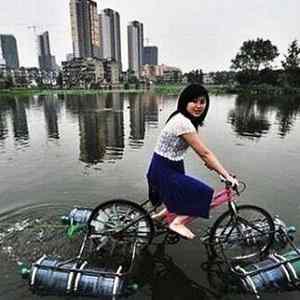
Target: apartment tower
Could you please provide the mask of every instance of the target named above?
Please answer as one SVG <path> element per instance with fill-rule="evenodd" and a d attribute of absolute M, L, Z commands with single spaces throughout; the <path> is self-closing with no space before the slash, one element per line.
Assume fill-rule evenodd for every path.
<path fill-rule="evenodd" d="M 14 69 L 18 69 L 19 67 L 19 59 L 17 46 L 17 42 L 14 36 L 12 35 L 0 34 L 0 58 L 5 65 L 9 68 Z"/>
<path fill-rule="evenodd" d="M 55 57 L 51 55 L 50 46 L 49 35 L 48 31 L 46 31 L 40 35 L 39 34 L 37 38 L 38 46 L 38 56 L 39 66 L 41 70 L 43 70 L 50 71 L 55 69 L 56 67 Z"/>
<path fill-rule="evenodd" d="M 70 0 L 70 7 L 71 25 L 74 57 L 80 58 L 92 57 L 97 58 L 101 58 L 100 41 L 99 21 L 97 11 L 97 3 L 91 0 Z"/>
<path fill-rule="evenodd" d="M 122 69 L 121 56 L 121 49 L 120 18 L 119 13 L 113 10 L 108 8 L 101 11 L 99 15 L 100 34 L 101 38 L 101 54 L 102 58 L 115 61 L 120 65 L 120 70 Z"/>
<path fill-rule="evenodd" d="M 147 46 L 143 48 L 143 65 L 147 65 L 145 64 L 152 65 L 158 65 L 158 48 L 155 46 Z"/>
<path fill-rule="evenodd" d="M 142 62 L 143 64 L 143 38 L 144 40 L 143 33 L 143 24 L 137 21 L 133 21 L 129 23 L 127 28 L 128 32 L 128 61 L 129 69 L 134 71 L 135 75 L 138 77 L 140 76 L 141 68 Z"/>

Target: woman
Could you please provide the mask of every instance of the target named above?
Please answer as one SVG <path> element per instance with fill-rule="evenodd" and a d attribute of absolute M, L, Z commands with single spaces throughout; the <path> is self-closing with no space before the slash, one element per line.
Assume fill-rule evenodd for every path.
<path fill-rule="evenodd" d="M 149 198 L 154 206 L 162 203 L 167 207 L 152 217 L 155 219 L 162 219 L 168 211 L 177 215 L 169 225 L 169 228 L 187 239 L 192 239 L 196 236 L 183 224 L 188 216 L 208 218 L 210 205 L 213 195 L 213 189 L 199 180 L 186 175 L 184 169 L 183 156 L 187 149 L 191 146 L 205 164 L 207 168 L 216 172 L 234 185 L 238 183 L 221 164 L 213 153 L 203 142 L 198 133 L 198 128 L 203 122 L 207 114 L 209 107 L 209 98 L 207 90 L 202 86 L 198 84 L 191 84 L 182 91 L 178 99 L 177 110 L 170 115 L 156 145 L 150 166 L 147 175 L 149 190 Z"/>

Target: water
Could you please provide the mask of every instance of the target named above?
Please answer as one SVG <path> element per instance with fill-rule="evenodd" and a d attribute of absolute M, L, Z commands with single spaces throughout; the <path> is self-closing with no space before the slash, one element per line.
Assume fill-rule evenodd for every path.
<path fill-rule="evenodd" d="M 0 100 L 0 299 L 40 299 L 39 295 L 32 295 L 27 286 L 17 273 L 17 260 L 32 262 L 45 253 L 66 256 L 77 255 L 79 240 L 68 241 L 58 219 L 74 206 L 94 207 L 101 202 L 115 198 L 122 198 L 140 202 L 148 198 L 145 175 L 159 131 L 176 104 L 176 97 L 168 96 L 125 94 L 113 94 L 102 96 L 61 96 L 5 97 Z M 210 109 L 205 125 L 199 131 L 204 141 L 226 167 L 247 183 L 248 187 L 240 202 L 262 206 L 273 214 L 277 214 L 289 224 L 295 225 L 300 232 L 299 178 L 300 174 L 300 99 L 264 99 L 260 100 L 234 96 L 212 96 Z M 169 246 L 164 254 L 156 255 L 154 246 L 142 262 L 140 281 L 145 284 L 130 299 L 233 299 L 252 298 L 227 289 L 214 272 L 208 272 L 203 266 L 207 259 L 205 248 L 197 241 L 181 241 L 179 245 Z M 186 170 L 190 175 L 200 177 L 217 188 L 221 187 L 217 177 L 208 171 L 193 152 L 189 151 L 186 157 Z M 193 229 L 199 235 L 205 228 L 207 221 L 201 220 L 194 224 Z M 284 294 L 264 294 L 263 299 L 280 299 Z M 291 300 L 299 296 L 296 292 L 288 292 Z M 48 299 L 64 299 L 64 297 L 53 296 Z"/>

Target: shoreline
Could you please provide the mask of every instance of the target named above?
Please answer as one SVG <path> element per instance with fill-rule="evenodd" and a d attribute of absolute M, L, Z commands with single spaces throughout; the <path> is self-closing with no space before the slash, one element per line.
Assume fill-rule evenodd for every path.
<path fill-rule="evenodd" d="M 86 90 L 82 89 L 26 89 L 21 88 L 13 89 L 6 89 L 0 90 L 0 97 L 9 96 L 32 96 L 36 95 L 38 96 L 58 94 L 69 95 L 88 95 L 118 93 L 129 93 L 127 94 L 136 93 L 152 93 L 166 95 L 178 95 L 182 89 L 186 85 L 181 85 L 156 85 L 149 89 L 116 89 L 108 90 L 90 89 Z M 267 85 L 249 86 L 243 87 L 239 86 L 235 87 L 227 85 L 205 85 L 210 94 L 217 95 L 233 94 L 244 95 L 264 95 L 269 96 L 300 95 L 300 88 L 284 87 L 276 87 Z"/>

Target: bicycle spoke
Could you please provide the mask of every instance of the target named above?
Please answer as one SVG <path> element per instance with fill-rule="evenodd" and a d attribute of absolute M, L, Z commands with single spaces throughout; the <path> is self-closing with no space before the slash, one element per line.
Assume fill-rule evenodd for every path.
<path fill-rule="evenodd" d="M 237 207 L 236 219 L 233 220 L 232 213 L 229 211 L 226 212 L 217 219 L 211 230 L 210 243 L 210 249 L 215 255 L 220 256 L 237 259 L 248 258 L 256 256 L 267 252 L 274 238 L 274 224 L 272 219 L 267 212 L 260 208 L 252 205 L 243 205 Z"/>
<path fill-rule="evenodd" d="M 240 217 L 238 217 L 239 221 L 241 221 L 241 223 L 243 223 L 247 226 L 254 229 L 259 232 L 263 235 L 264 235 L 267 233 L 261 229 L 254 224 L 250 222 L 249 221 L 244 219 Z"/>
<path fill-rule="evenodd" d="M 131 244 L 136 243 L 146 245 L 152 240 L 153 234 L 153 225 L 149 216 L 145 210 L 138 205 L 126 200 L 112 200 L 96 208 L 94 214 L 99 217 L 91 218 L 89 230 L 90 237 L 94 240 L 97 245 L 104 236 L 118 244 L 118 243 L 122 244 L 127 243 Z M 97 219 L 104 215 L 104 220 L 99 220 L 101 227 L 97 227 Z M 113 243 L 107 243 L 108 247 Z"/>

